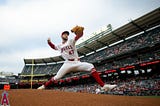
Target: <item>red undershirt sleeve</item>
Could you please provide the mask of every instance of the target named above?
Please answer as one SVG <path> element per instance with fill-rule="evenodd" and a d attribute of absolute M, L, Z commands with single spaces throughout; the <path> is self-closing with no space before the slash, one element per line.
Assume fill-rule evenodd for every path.
<path fill-rule="evenodd" d="M 48 42 L 49 46 L 53 49 L 58 50 L 56 46 L 51 42 Z"/>

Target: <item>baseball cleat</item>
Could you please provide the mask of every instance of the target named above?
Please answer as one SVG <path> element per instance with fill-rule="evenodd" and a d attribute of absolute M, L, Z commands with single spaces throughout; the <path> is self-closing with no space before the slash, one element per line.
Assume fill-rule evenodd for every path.
<path fill-rule="evenodd" d="M 111 90 L 117 86 L 118 85 L 115 85 L 105 84 L 101 89 L 105 91 L 107 91 Z"/>
<path fill-rule="evenodd" d="M 45 89 L 45 86 L 43 85 L 37 88 L 37 89 L 41 90 Z"/>

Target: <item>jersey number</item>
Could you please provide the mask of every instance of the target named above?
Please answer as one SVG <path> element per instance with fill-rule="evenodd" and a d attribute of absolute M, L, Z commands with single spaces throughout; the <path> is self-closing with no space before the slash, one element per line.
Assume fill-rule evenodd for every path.
<path fill-rule="evenodd" d="M 74 54 L 74 50 L 70 50 L 69 53 L 69 55 L 73 55 Z"/>

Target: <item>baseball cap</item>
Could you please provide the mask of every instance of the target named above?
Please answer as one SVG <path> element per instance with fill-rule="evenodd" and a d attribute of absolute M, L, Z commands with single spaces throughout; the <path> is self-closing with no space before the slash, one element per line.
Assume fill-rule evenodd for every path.
<path fill-rule="evenodd" d="M 63 31 L 61 35 L 65 34 L 69 35 L 69 32 L 68 31 L 64 31 L 64 33 Z"/>

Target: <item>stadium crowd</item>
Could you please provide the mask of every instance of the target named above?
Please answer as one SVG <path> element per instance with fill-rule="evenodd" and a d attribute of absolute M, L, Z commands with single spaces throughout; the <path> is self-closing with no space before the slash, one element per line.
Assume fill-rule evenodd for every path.
<path fill-rule="evenodd" d="M 80 59 L 83 61 L 87 61 L 93 63 L 104 59 L 112 56 L 116 56 L 116 55 L 131 51 L 132 50 L 133 52 L 133 50 L 141 48 L 149 45 L 150 46 L 151 46 L 159 42 L 160 40 L 160 27 L 159 27 L 155 29 L 150 31 L 136 36 L 118 44 L 107 48 L 97 53 L 95 53 L 91 55 L 90 55 L 86 58 L 87 57 Z"/>
<path fill-rule="evenodd" d="M 129 78 L 125 80 L 119 79 L 111 81 L 105 82 L 108 83 L 113 83 L 118 85 L 117 87 L 110 91 L 101 91 L 97 92 L 97 91 L 100 87 L 96 84 L 87 84 L 71 86 L 67 86 L 53 89 L 58 90 L 70 92 L 79 92 L 86 93 L 103 94 L 107 94 L 120 95 L 137 96 L 152 96 L 152 95 L 156 96 L 160 96 L 160 75 L 154 75 L 150 77 L 144 77 L 140 76 L 140 77 Z"/>
<path fill-rule="evenodd" d="M 96 67 L 98 71 L 102 71 L 111 69 L 115 69 L 126 66 L 138 64 L 140 63 L 147 62 L 154 60 L 160 59 L 160 55 L 159 51 L 154 51 L 156 52 L 147 52 L 147 53 L 136 56 L 132 57 L 134 56 L 132 56 L 118 60 L 111 61 L 107 62 L 106 60 L 105 64 L 101 65 Z"/>
<path fill-rule="evenodd" d="M 115 82 L 119 85 L 117 87 L 112 90 L 113 91 L 108 92 L 109 94 L 122 95 L 137 96 L 148 96 L 152 95 L 156 96 L 160 96 L 160 75 L 155 75 L 151 77 L 136 77 L 127 79 L 125 80 L 126 81 L 122 80 Z"/>

